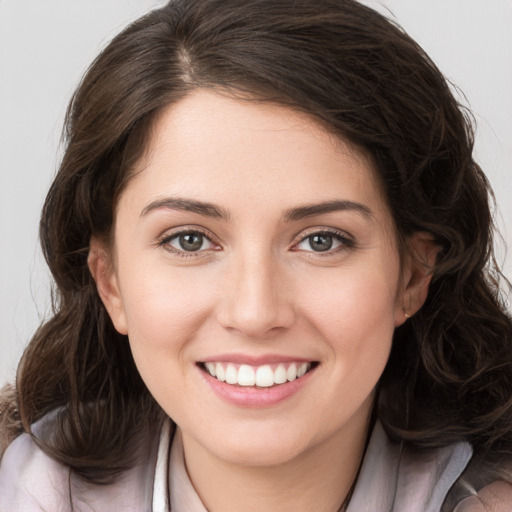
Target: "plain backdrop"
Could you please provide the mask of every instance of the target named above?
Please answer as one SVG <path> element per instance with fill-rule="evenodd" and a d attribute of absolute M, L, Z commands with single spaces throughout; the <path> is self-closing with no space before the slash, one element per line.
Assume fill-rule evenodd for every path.
<path fill-rule="evenodd" d="M 17 363 L 25 346 L 42 319 L 50 313 L 50 280 L 38 246 L 37 232 L 40 209 L 62 153 L 60 143 L 61 127 L 67 103 L 83 72 L 95 56 L 122 27 L 143 13 L 164 3 L 158 0 L 0 0 L 0 385 L 14 378 Z M 474 111 L 477 123 L 476 158 L 487 174 L 495 190 L 498 207 L 496 215 L 504 239 L 512 245 L 512 0 L 369 0 L 365 2 L 398 21 L 423 47 L 450 81 L 465 93 L 459 98 Z M 498 252 L 508 278 L 512 279 L 512 258 L 501 243 Z"/>

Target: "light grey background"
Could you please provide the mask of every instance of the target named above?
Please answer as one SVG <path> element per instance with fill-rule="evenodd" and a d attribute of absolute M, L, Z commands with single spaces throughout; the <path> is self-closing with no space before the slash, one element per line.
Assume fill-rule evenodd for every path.
<path fill-rule="evenodd" d="M 14 378 L 16 366 L 23 349 L 40 322 L 49 312 L 50 281 L 38 247 L 37 232 L 40 209 L 61 154 L 60 133 L 66 105 L 83 72 L 102 47 L 128 22 L 150 9 L 162 4 L 164 0 L 0 0 L 0 385 Z M 504 238 L 512 245 L 512 0 L 365 0 L 368 4 L 393 17 L 421 44 L 449 79 L 464 92 L 463 102 L 472 108 L 478 123 L 476 156 L 495 188 L 498 206 L 497 219 Z M 506 257 L 502 244 L 499 251 L 507 276 L 512 279 L 512 256 Z"/>

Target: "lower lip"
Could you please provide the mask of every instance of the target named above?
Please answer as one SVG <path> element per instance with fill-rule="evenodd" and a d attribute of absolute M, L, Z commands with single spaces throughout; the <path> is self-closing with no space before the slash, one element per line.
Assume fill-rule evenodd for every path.
<path fill-rule="evenodd" d="M 228 384 L 213 377 L 210 374 L 199 368 L 203 377 L 215 394 L 227 402 L 236 406 L 246 408 L 267 408 L 279 404 L 297 393 L 307 384 L 316 368 L 313 368 L 301 377 L 292 381 L 282 384 L 266 388 L 256 387 L 246 387 Z"/>

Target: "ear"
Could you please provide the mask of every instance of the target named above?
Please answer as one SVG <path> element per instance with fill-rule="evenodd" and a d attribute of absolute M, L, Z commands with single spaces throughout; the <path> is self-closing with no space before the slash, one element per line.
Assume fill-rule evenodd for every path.
<path fill-rule="evenodd" d="M 106 248 L 105 244 L 95 237 L 91 237 L 88 259 L 88 264 L 89 270 L 96 284 L 98 293 L 117 331 L 121 334 L 128 334 L 127 325 L 125 312 L 117 276 L 114 267 L 111 252 Z"/>
<path fill-rule="evenodd" d="M 407 319 L 415 314 L 422 306 L 427 298 L 429 287 L 432 277 L 432 271 L 435 265 L 436 259 L 441 247 L 437 245 L 432 235 L 427 232 L 417 232 L 410 236 L 407 241 L 409 250 L 402 274 L 402 288 L 397 298 L 397 302 L 395 314 L 395 327 L 402 325 Z"/>

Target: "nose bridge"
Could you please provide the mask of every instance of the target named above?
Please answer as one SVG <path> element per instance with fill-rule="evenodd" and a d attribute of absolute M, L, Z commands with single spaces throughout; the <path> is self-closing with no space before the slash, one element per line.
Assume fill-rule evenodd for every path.
<path fill-rule="evenodd" d="M 244 333 L 249 336 L 262 337 L 266 335 L 271 331 L 289 326 L 293 320 L 293 308 L 287 296 L 284 284 L 285 278 L 282 266 L 270 248 L 263 245 L 246 247 L 233 257 L 232 270 L 229 274 L 224 293 L 222 321 L 225 327 L 235 329 Z"/>

